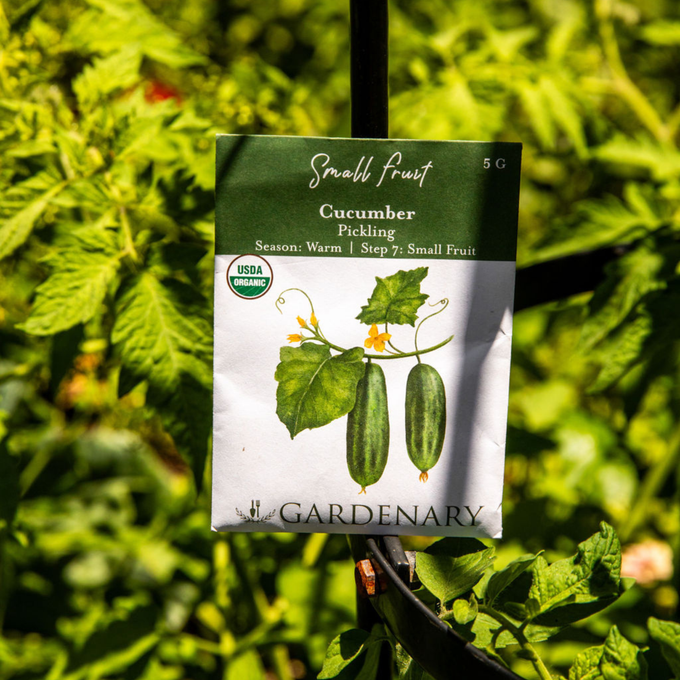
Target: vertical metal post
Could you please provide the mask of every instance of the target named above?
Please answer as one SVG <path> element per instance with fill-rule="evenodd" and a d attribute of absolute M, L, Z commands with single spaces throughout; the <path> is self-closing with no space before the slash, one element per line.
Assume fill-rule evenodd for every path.
<path fill-rule="evenodd" d="M 350 0 L 351 32 L 351 133 L 354 138 L 387 138 L 389 130 L 388 121 L 388 13 L 387 0 Z M 359 627 L 370 631 L 373 625 L 382 621 L 369 601 L 357 596 L 357 620 Z M 377 680 L 391 680 L 391 651 L 388 644 L 383 644 L 377 676 Z"/>
<path fill-rule="evenodd" d="M 387 0 L 350 0 L 351 28 L 351 123 L 352 137 L 371 138 L 387 138 L 389 129 L 388 124 L 388 11 Z"/>

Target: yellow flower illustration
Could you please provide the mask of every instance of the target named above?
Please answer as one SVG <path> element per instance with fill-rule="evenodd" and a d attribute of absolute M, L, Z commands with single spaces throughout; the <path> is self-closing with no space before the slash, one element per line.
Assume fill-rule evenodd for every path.
<path fill-rule="evenodd" d="M 298 316 L 297 319 L 297 320 L 299 324 L 302 328 L 306 328 L 307 327 L 307 323 L 302 317 Z"/>
<path fill-rule="evenodd" d="M 318 325 L 318 321 L 316 316 L 314 312 L 312 312 L 310 319 L 310 324 L 311 322 L 312 326 L 317 327 Z"/>
<path fill-rule="evenodd" d="M 299 334 L 289 334 L 288 337 L 288 342 L 290 343 L 299 342 L 302 340 L 302 336 Z"/>
<path fill-rule="evenodd" d="M 373 324 L 369 331 L 369 337 L 365 340 L 364 345 L 365 347 L 370 349 L 372 347 L 379 352 L 383 352 L 385 348 L 385 344 L 392 336 L 388 333 L 379 333 L 378 329 L 376 324 Z"/>

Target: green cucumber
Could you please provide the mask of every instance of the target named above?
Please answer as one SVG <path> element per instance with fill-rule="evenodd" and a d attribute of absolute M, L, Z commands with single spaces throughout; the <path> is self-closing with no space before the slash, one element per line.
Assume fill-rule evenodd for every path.
<path fill-rule="evenodd" d="M 346 443 L 347 447 L 347 463 L 350 475 L 362 487 L 360 493 L 364 493 L 367 486 L 374 484 L 381 478 L 387 462 L 389 445 L 389 422 L 386 386 L 383 370 L 377 365 L 368 361 L 364 375 L 358 383 L 354 408 L 348 414 Z"/>
<path fill-rule="evenodd" d="M 406 390 L 405 407 L 406 446 L 410 459 L 421 472 L 420 481 L 426 482 L 428 478 L 428 471 L 435 466 L 439 459 L 443 446 L 446 427 L 446 400 L 444 384 L 440 375 L 433 367 L 419 362 L 409 373 Z"/>

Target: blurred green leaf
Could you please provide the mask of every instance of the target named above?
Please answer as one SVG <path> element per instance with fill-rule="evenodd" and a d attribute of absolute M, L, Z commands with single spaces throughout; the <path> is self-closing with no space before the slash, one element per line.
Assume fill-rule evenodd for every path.
<path fill-rule="evenodd" d="M 71 28 L 68 34 L 69 39 L 82 51 L 109 54 L 120 50 L 119 55 L 128 49 L 137 61 L 143 55 L 176 69 L 205 63 L 206 59 L 183 43 L 181 37 L 156 18 L 143 3 L 136 0 L 90 0 L 89 4 L 95 9 L 81 15 Z"/>
<path fill-rule="evenodd" d="M 184 372 L 180 376 L 176 388 L 170 395 L 151 389 L 148 394 L 148 403 L 157 409 L 160 414 L 165 429 L 170 434 L 183 457 L 191 466 L 198 489 L 201 489 L 206 458 L 208 454 L 208 441 L 212 426 L 212 392 L 192 376 Z"/>
<path fill-rule="evenodd" d="M 665 263 L 665 259 L 660 253 L 644 248 L 639 248 L 616 262 L 616 274 L 599 287 L 590 303 L 590 313 L 584 324 L 581 339 L 585 350 L 592 348 L 624 320 L 646 294 L 663 288 L 666 284 L 658 277 Z"/>
<path fill-rule="evenodd" d="M 676 21 L 655 21 L 646 25 L 641 29 L 640 33 L 643 39 L 648 42 L 655 45 L 676 45 L 680 44 L 680 22 Z"/>
<path fill-rule="evenodd" d="M 140 605 L 134 607 L 119 618 L 102 627 L 91 635 L 82 649 L 75 650 L 70 654 L 68 663 L 63 676 L 65 680 L 78 680 L 86 678 L 101 677 L 122 671 L 144 654 L 158 644 L 159 638 L 155 631 L 157 613 L 153 605 Z"/>
<path fill-rule="evenodd" d="M 124 47 L 119 51 L 102 58 L 95 58 L 92 65 L 85 68 L 80 76 L 73 83 L 74 90 L 81 106 L 86 108 L 90 108 L 113 92 L 132 87 L 140 78 L 140 70 L 142 54 L 138 46 L 133 44 Z"/>
<path fill-rule="evenodd" d="M 265 676 L 265 670 L 260 657 L 255 650 L 251 649 L 235 657 L 228 662 L 225 676 L 225 680 L 262 680 Z"/>
<path fill-rule="evenodd" d="M 620 379 L 629 368 L 639 361 L 644 347 L 653 329 L 653 322 L 648 313 L 640 313 L 629 323 L 614 334 L 603 349 L 604 362 L 590 390 L 594 392 L 606 389 Z"/>
<path fill-rule="evenodd" d="M 649 636 L 660 645 L 663 655 L 676 678 L 680 677 L 680 624 L 672 621 L 664 621 L 650 616 L 648 623 Z"/>
<path fill-rule="evenodd" d="M 36 222 L 48 205 L 51 200 L 67 185 L 62 182 L 45 191 L 41 196 L 33 200 L 0 225 L 0 259 L 6 258 L 25 242 L 31 233 Z"/>

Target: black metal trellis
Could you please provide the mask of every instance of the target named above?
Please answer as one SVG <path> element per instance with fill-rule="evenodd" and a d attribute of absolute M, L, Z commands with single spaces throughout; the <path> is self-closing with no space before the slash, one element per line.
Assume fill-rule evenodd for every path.
<path fill-rule="evenodd" d="M 399 538 L 395 536 L 379 537 L 350 537 L 354 558 L 359 561 L 371 556 L 386 575 L 388 584 L 385 592 L 370 600 L 357 594 L 357 611 L 359 627 L 370 630 L 375 621 L 384 621 L 413 658 L 435 678 L 473 677 L 479 680 L 519 679 L 516 675 L 491 659 L 466 641 L 425 606 L 410 590 L 411 567 Z M 352 136 L 360 138 L 388 138 L 388 15 L 387 0 L 350 0 L 351 24 L 351 114 Z M 384 644 L 377 680 L 391 679 L 390 649 Z"/>
<path fill-rule="evenodd" d="M 352 554 L 357 564 L 368 559 L 382 572 L 383 585 L 370 600 L 358 587 L 357 600 L 358 626 L 369 631 L 376 622 L 384 622 L 407 651 L 436 680 L 466 679 L 485 680 L 522 680 L 517 675 L 469 643 L 444 622 L 411 592 L 413 570 L 399 538 L 395 536 L 370 537 L 349 536 Z M 351 26 L 351 121 L 352 138 L 387 138 L 389 130 L 388 99 L 388 13 L 387 0 L 350 0 Z M 594 289 L 602 279 L 605 266 L 625 252 L 626 247 L 615 247 L 573 255 L 519 270 L 516 278 L 515 311 Z M 377 680 L 391 680 L 391 654 L 388 645 L 383 645 Z"/>

